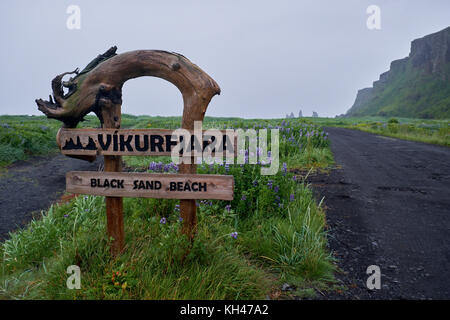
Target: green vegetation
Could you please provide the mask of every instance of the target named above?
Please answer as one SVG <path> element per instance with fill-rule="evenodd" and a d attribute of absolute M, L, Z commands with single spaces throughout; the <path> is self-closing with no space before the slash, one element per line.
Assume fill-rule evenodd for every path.
<path fill-rule="evenodd" d="M 198 233 L 192 246 L 180 232 L 181 224 L 177 200 L 130 198 L 124 200 L 126 251 L 116 258 L 110 257 L 106 232 L 105 204 L 102 197 L 78 196 L 66 204 L 53 206 L 38 219 L 32 221 L 26 228 L 10 234 L 10 238 L 0 245 L 0 297 L 25 299 L 262 299 L 266 297 L 280 298 L 280 284 L 287 282 L 297 287 L 297 291 L 283 294 L 301 296 L 313 294 L 314 288 L 327 289 L 333 284 L 333 260 L 326 246 L 325 217 L 321 204 L 316 201 L 305 178 L 309 170 L 327 167 L 332 163 L 327 136 L 319 127 L 300 121 L 223 119 L 207 118 L 204 127 L 253 128 L 278 127 L 280 131 L 280 169 L 275 176 L 261 176 L 261 164 L 201 164 L 197 171 L 201 173 L 233 175 L 235 180 L 234 201 L 198 201 Z M 125 163 L 136 170 L 155 172 L 170 172 L 178 170 L 168 157 L 125 157 Z M 124 125 L 132 127 L 173 128 L 179 126 L 180 118 L 140 117 L 124 117 Z M 66 289 L 67 269 L 70 265 L 80 265 L 82 289 L 77 290 Z M 292 172 L 293 168 L 301 170 L 302 174 Z"/>
<path fill-rule="evenodd" d="M 310 118 L 309 122 L 325 126 L 333 126 L 359 130 L 386 136 L 402 139 L 446 146 L 450 146 L 450 120 L 432 120 L 401 118 L 373 117 L 364 117 L 362 118 Z"/>
<path fill-rule="evenodd" d="M 58 127 L 60 126 L 57 121 L 50 121 L 43 117 L 11 116 L 0 116 L 0 166 L 4 166 L 18 160 L 24 160 L 30 155 L 42 155 L 54 152 L 57 150 L 55 138 Z"/>
<path fill-rule="evenodd" d="M 430 119 L 450 119 L 450 65 L 448 57 L 448 41 L 450 37 L 450 26 L 440 31 L 415 40 L 412 42 L 409 56 L 392 62 L 389 71 L 380 75 L 380 80 L 374 82 L 373 88 L 367 88 L 360 90 L 353 106 L 346 115 L 352 117 L 374 116 L 419 118 Z"/>
<path fill-rule="evenodd" d="M 0 168 L 19 160 L 25 160 L 30 156 L 54 154 L 58 151 L 56 143 L 56 133 L 61 126 L 61 122 L 54 120 L 50 120 L 43 116 L 9 116 L 5 115 L 0 117 Z M 97 118 L 93 116 L 89 116 L 83 124 L 84 127 L 94 127 L 99 125 Z"/>
<path fill-rule="evenodd" d="M 450 84 L 448 79 L 438 77 L 434 74 L 430 74 L 413 68 L 408 64 L 403 73 L 397 73 L 393 74 L 388 83 L 374 90 L 373 97 L 361 107 L 356 110 L 349 110 L 349 116 L 354 117 L 370 116 L 399 117 L 421 118 L 430 119 L 450 119 Z M 450 63 L 443 72 L 450 75 Z"/>

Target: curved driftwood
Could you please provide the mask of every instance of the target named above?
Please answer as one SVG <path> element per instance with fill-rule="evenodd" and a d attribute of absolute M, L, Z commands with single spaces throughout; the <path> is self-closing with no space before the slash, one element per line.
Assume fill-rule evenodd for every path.
<path fill-rule="evenodd" d="M 122 86 L 127 80 L 143 76 L 152 76 L 162 78 L 174 84 L 182 93 L 184 104 L 182 127 L 188 129 L 193 129 L 193 121 L 202 121 L 207 107 L 212 97 L 220 93 L 220 89 L 216 82 L 197 66 L 180 54 L 157 50 L 138 50 L 115 55 L 116 46 L 94 59 L 82 72 L 75 71 L 59 75 L 52 81 L 53 97 L 55 101 L 50 97 L 50 101 L 45 101 L 41 99 L 36 100 L 39 109 L 50 118 L 58 119 L 63 122 L 65 127 L 74 128 L 90 112 L 95 112 L 103 123 L 104 119 L 102 109 L 121 104 L 121 94 Z M 76 77 L 67 82 L 62 81 L 63 76 L 71 73 L 79 73 Z M 68 94 L 64 95 L 62 86 L 70 88 Z"/>

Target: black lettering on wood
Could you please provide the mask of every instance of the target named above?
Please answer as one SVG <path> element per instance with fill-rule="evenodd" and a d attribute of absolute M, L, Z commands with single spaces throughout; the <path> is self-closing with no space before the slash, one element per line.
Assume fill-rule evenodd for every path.
<path fill-rule="evenodd" d="M 158 135 L 151 135 L 150 138 L 151 142 L 150 140 L 151 151 L 153 152 L 156 151 L 156 147 L 158 147 L 158 151 L 161 152 L 163 152 L 163 146 L 164 140 L 162 136 Z"/>
<path fill-rule="evenodd" d="M 171 140 L 172 136 L 170 135 L 165 135 L 166 141 L 166 152 L 171 152 L 172 150 L 172 146 L 178 145 L 177 144 L 178 142 L 177 141 L 173 141 Z"/>
<path fill-rule="evenodd" d="M 114 134 L 113 137 L 113 151 L 118 151 L 118 138 L 117 134 Z"/>
<path fill-rule="evenodd" d="M 109 147 L 111 143 L 111 139 L 112 139 L 110 134 L 107 134 L 106 137 L 106 144 L 103 140 L 104 135 L 102 134 L 98 134 L 98 141 L 100 146 L 102 150 L 108 150 Z"/>
<path fill-rule="evenodd" d="M 125 147 L 128 149 L 126 150 L 132 152 L 133 150 L 131 146 L 131 141 L 133 137 L 132 135 L 129 135 L 125 141 L 125 139 L 124 135 L 120 135 L 120 151 L 125 151 Z"/>
<path fill-rule="evenodd" d="M 144 143 L 143 147 L 141 147 L 140 140 L 140 135 L 135 135 L 135 146 L 137 151 L 147 151 L 149 147 L 148 136 L 149 135 L 143 135 L 142 137 L 144 141 Z"/>

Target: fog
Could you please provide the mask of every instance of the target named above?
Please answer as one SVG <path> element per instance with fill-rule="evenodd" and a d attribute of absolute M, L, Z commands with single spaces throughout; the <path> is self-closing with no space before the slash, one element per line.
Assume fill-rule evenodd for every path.
<path fill-rule="evenodd" d="M 214 78 L 222 89 L 221 95 L 213 98 L 206 114 L 210 116 L 235 116 L 249 118 L 280 118 L 293 111 L 296 116 L 301 108 L 304 116 L 310 116 L 314 110 L 321 116 L 334 116 L 345 112 L 353 103 L 358 89 L 370 86 L 381 73 L 388 70 L 390 61 L 408 56 L 411 41 L 447 27 L 450 21 L 450 1 L 366 1 L 362 0 L 332 1 L 102 1 L 3 1 L 0 5 L 1 43 L 0 62 L 1 74 L 0 91 L 2 99 L 0 114 L 40 114 L 34 101 L 37 98 L 47 98 L 51 91 L 50 82 L 55 75 L 78 67 L 82 68 L 95 57 L 114 45 L 118 45 L 118 53 L 139 49 L 162 49 L 183 54 Z M 123 112 L 139 115 L 182 115 L 182 96 L 173 85 L 160 79 L 147 77 L 126 82 L 123 92 Z M 370 4 L 380 7 L 380 29 L 368 29 L 366 22 L 370 15 L 365 11 Z M 70 15 L 66 12 L 69 5 L 77 5 L 80 9 L 80 29 L 69 29 L 66 22 Z"/>

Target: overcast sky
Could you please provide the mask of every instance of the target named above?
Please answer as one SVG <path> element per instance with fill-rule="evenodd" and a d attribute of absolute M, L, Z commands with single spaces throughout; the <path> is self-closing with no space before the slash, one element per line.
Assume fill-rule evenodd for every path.
<path fill-rule="evenodd" d="M 183 0 L 177 1 L 65 1 L 47 0 L 23 1 L 1 0 L 0 5 L 0 66 L 1 74 L 0 91 L 1 99 L 0 114 L 40 114 L 34 101 L 37 98 L 47 98 L 51 91 L 50 82 L 55 75 L 78 67 L 82 68 L 95 57 L 113 45 L 118 45 L 118 53 L 139 49 L 158 49 L 179 52 L 198 65 L 218 82 L 223 94 L 213 98 L 206 114 L 212 116 L 236 116 L 248 118 L 279 118 L 292 111 L 296 116 L 301 108 L 304 116 L 310 116 L 314 110 L 321 116 L 334 116 L 345 112 L 353 103 L 358 89 L 371 86 L 381 73 L 389 69 L 390 61 L 408 56 L 411 40 L 440 30 L 450 25 L 450 1 L 376 0 L 248 1 Z M 175 86 L 161 79 L 146 77 L 128 81 L 123 88 L 123 112 L 139 115 L 182 115 L 182 98 Z M 378 5 L 381 10 L 381 30 L 369 30 L 366 25 L 368 5 Z M 68 5 L 78 5 L 81 11 L 81 29 L 67 29 L 66 22 L 69 16 L 66 12 Z"/>

